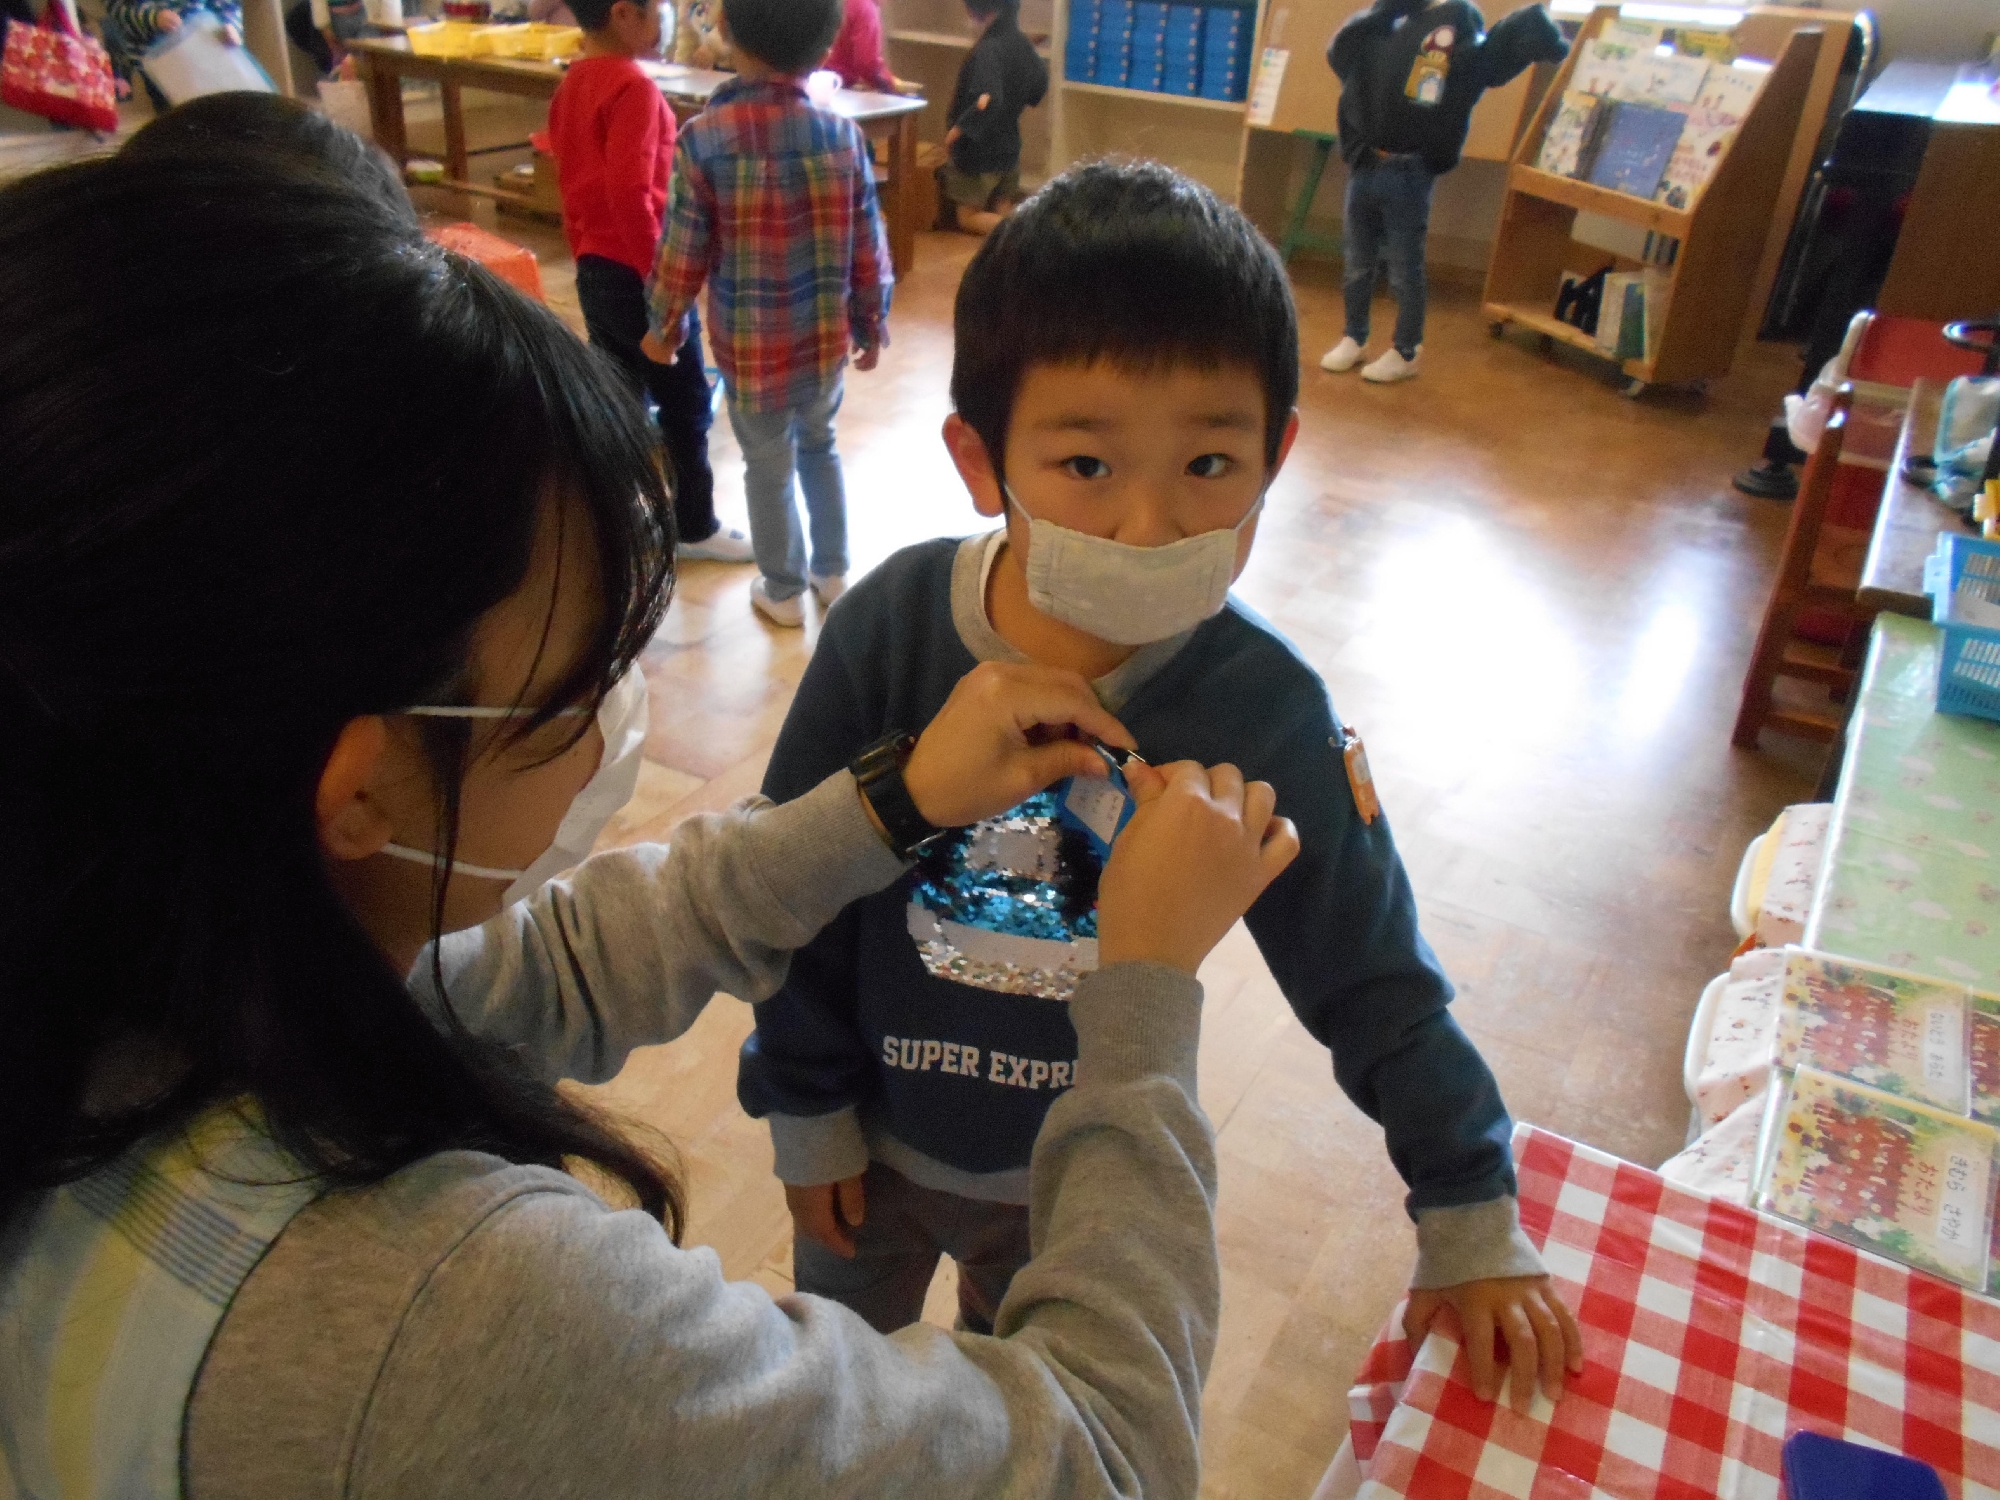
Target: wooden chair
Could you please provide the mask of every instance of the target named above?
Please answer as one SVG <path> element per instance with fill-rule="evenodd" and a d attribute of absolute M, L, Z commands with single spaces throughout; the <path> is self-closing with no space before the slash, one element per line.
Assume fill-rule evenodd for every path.
<path fill-rule="evenodd" d="M 1841 451 L 1853 398 L 1852 386 L 1841 386 L 1819 442 L 1805 465 L 1775 580 L 1745 680 L 1731 743 L 1753 749 L 1763 728 L 1822 742 L 1836 740 L 1845 720 L 1836 714 L 1821 715 L 1775 706 L 1773 684 L 1782 677 L 1826 686 L 1836 701 L 1844 700 L 1857 679 L 1856 643 L 1874 614 L 1857 603 L 1854 583 L 1825 578 L 1826 568 L 1814 568 L 1840 466 Z M 1816 643 L 1800 634 L 1801 618 L 1811 611 L 1823 626 L 1828 617 L 1849 627 L 1845 647 Z"/>

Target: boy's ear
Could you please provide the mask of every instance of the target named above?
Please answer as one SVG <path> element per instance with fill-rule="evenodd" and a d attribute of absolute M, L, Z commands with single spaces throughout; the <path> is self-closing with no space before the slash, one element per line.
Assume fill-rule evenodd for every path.
<path fill-rule="evenodd" d="M 974 502 L 976 511 L 983 516 L 996 519 L 1004 514 L 1005 504 L 998 475 L 984 439 L 955 411 L 944 420 L 942 435 L 956 467 Z"/>
<path fill-rule="evenodd" d="M 1301 423 L 1298 409 L 1294 407 L 1291 411 L 1281 437 L 1279 449 L 1270 471 L 1270 477 L 1274 478 L 1284 465 L 1292 449 L 1299 432 Z"/>

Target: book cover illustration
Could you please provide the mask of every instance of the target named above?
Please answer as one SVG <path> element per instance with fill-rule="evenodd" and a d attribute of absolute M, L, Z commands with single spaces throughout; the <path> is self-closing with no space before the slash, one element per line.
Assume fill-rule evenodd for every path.
<path fill-rule="evenodd" d="M 1692 207 L 1701 190 L 1713 176 L 1734 139 L 1741 122 L 1697 108 L 1690 112 L 1668 162 L 1655 198 L 1670 208 L 1685 211 Z"/>
<path fill-rule="evenodd" d="M 1572 74 L 1571 89 L 1607 97 L 1621 80 L 1628 66 L 1652 54 L 1653 47 L 1623 33 L 1615 25 L 1585 44 Z"/>
<path fill-rule="evenodd" d="M 2000 997 L 1975 992 L 1970 998 L 1969 1021 L 1970 1114 L 1989 1125 L 2000 1126 Z"/>
<path fill-rule="evenodd" d="M 1732 65 L 1709 67 L 1700 88 L 1692 102 L 1692 108 L 1741 122 L 1749 114 L 1763 83 L 1765 72 Z"/>
<path fill-rule="evenodd" d="M 1637 103 L 1613 103 L 1588 179 L 1595 185 L 1646 199 L 1653 199 L 1684 125 L 1686 116 L 1672 111 Z"/>
<path fill-rule="evenodd" d="M 1806 1065 L 1959 1114 L 1967 1112 L 1966 990 L 1907 975 L 1856 965 L 1802 949 L 1788 950 L 1773 1065 L 1781 1069 Z"/>
<path fill-rule="evenodd" d="M 1688 107 L 1695 104 L 1711 66 L 1703 59 L 1667 54 L 1635 58 L 1626 65 L 1611 92 L 1613 100 L 1648 104 L 1660 107 Z"/>
<path fill-rule="evenodd" d="M 1993 1155 L 2000 1136 L 1986 1126 L 1808 1068 L 1799 1068 L 1774 1109 L 1757 1206 L 1820 1232 L 1982 1291 L 1987 1286 L 1993 1193 Z"/>
<path fill-rule="evenodd" d="M 1539 170 L 1567 177 L 1579 177 L 1587 168 L 1594 130 L 1599 118 L 1601 100 L 1586 92 L 1573 89 L 1565 92 L 1546 130 L 1536 164 Z"/>

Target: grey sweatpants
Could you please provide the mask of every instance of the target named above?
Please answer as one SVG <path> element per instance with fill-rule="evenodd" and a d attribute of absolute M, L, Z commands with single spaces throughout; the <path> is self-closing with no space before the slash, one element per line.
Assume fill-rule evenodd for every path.
<path fill-rule="evenodd" d="M 842 1303 L 884 1334 L 918 1321 L 941 1254 L 952 1256 L 959 1271 L 959 1327 L 990 1335 L 998 1308 L 1014 1275 L 1030 1258 L 1028 1207 L 989 1202 L 922 1187 L 882 1163 L 870 1163 L 864 1176 L 865 1222 L 853 1234 L 857 1254 L 850 1260 L 799 1233 L 794 1239 L 794 1276 L 797 1289 Z"/>

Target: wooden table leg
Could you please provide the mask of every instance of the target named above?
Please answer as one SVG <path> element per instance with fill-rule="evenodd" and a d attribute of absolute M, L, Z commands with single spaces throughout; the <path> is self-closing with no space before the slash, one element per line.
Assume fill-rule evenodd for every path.
<path fill-rule="evenodd" d="M 469 156 L 462 108 L 461 85 L 448 79 L 440 83 L 443 120 L 446 148 L 445 176 L 450 182 L 463 183 L 470 180 Z"/>
<path fill-rule="evenodd" d="M 922 198 L 915 186 L 917 131 L 917 112 L 910 112 L 898 117 L 891 137 L 888 228 L 893 269 L 899 277 L 906 275 L 914 268 L 916 227 L 911 218 Z"/>
<path fill-rule="evenodd" d="M 400 75 L 365 53 L 358 53 L 357 70 L 365 87 L 370 115 L 371 131 L 378 146 L 400 166 L 408 161 L 407 136 Z"/>

